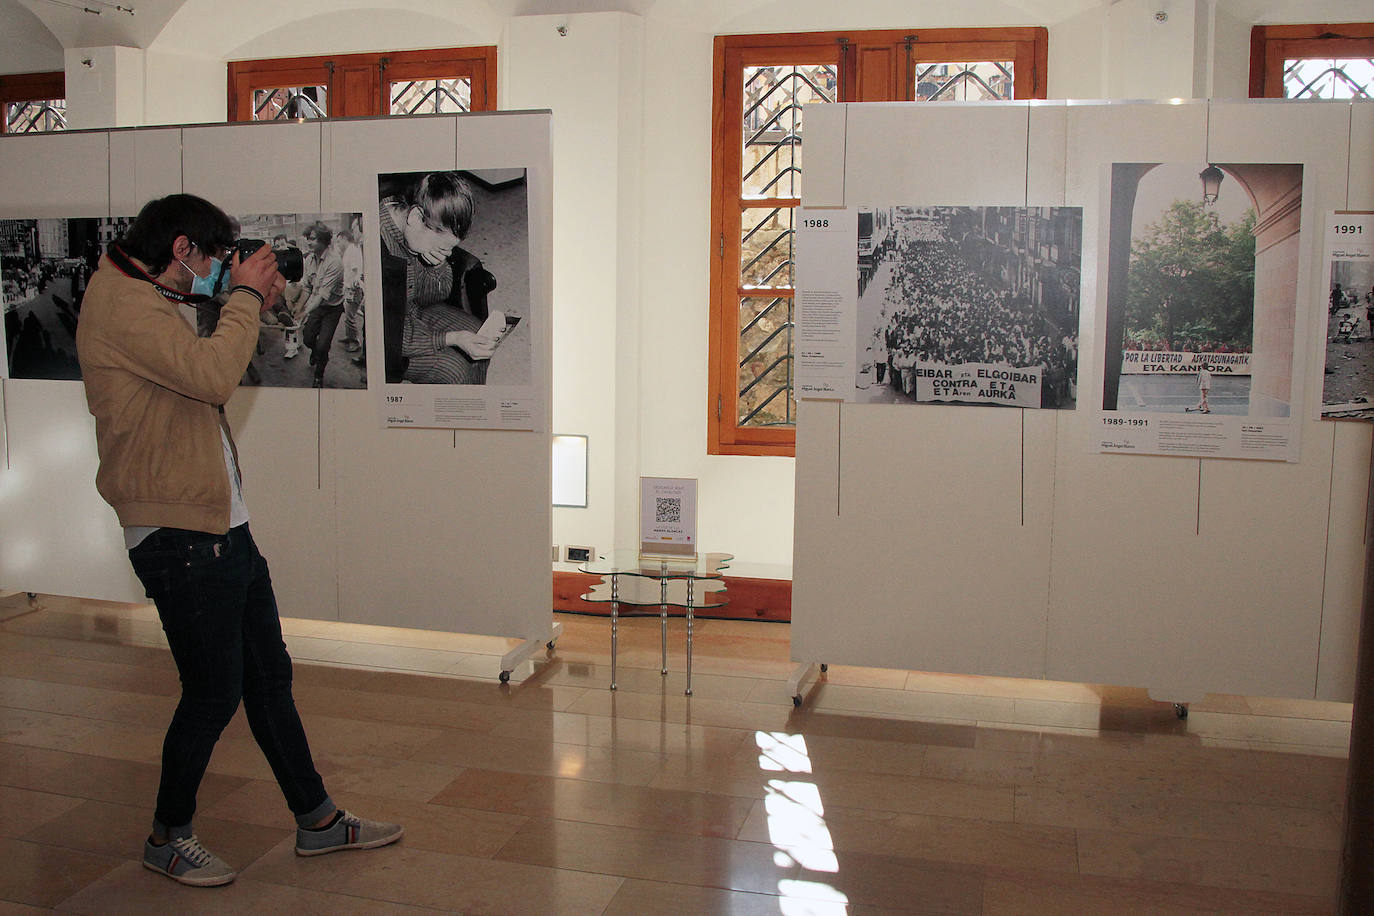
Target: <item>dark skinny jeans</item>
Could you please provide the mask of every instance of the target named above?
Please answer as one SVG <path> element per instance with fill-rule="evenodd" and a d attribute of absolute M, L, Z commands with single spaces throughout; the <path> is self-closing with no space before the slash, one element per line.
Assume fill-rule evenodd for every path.
<path fill-rule="evenodd" d="M 156 607 L 181 679 L 182 694 L 164 740 L 154 830 L 174 836 L 189 835 L 198 790 L 216 742 L 242 700 L 251 732 L 264 754 L 299 826 L 309 826 L 333 813 L 334 807 L 316 770 L 292 694 L 292 663 L 284 644 L 268 568 L 245 523 L 223 535 L 162 527 L 128 552 L 134 569 Z"/>

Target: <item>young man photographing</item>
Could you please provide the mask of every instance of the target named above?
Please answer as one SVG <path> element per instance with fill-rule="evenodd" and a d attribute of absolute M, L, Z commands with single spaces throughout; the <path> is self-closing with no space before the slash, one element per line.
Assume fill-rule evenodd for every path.
<path fill-rule="evenodd" d="M 213 334 L 202 339 L 178 309 L 206 302 L 235 241 L 231 220 L 218 208 L 197 196 L 178 194 L 148 202 L 124 237 L 111 245 L 89 285 L 76 333 L 88 407 L 95 418 L 98 453 L 97 490 L 117 512 L 133 568 L 156 606 L 181 680 L 182 694 L 164 740 L 161 775 L 152 831 L 145 845 L 143 864 L 184 884 L 208 886 L 232 882 L 236 872 L 202 846 L 191 830 L 197 791 L 216 742 L 242 700 L 252 733 L 268 761 L 297 823 L 296 851 L 302 855 L 381 846 L 401 838 L 402 827 L 364 820 L 336 809 L 316 771 L 293 698 L 291 662 L 284 645 L 268 569 L 249 532 L 234 447 L 223 410 L 255 350 L 260 314 L 285 288 L 272 251 L 265 245 L 244 261 L 233 254 L 230 291 Z"/>

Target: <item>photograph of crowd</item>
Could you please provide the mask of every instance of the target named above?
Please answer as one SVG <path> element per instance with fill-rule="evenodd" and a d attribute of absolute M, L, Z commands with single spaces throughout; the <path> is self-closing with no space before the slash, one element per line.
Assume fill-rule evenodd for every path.
<path fill-rule="evenodd" d="M 382 299 L 381 303 L 386 382 L 436 385 L 493 385 L 526 386 L 532 384 L 533 347 L 530 324 L 529 234 L 526 175 L 524 170 L 438 171 L 378 175 Z"/>
<path fill-rule="evenodd" d="M 241 384 L 280 387 L 366 388 L 363 316 L 364 290 L 361 213 L 326 214 L 262 214 L 234 217 L 241 239 L 256 239 L 272 246 L 289 275 L 284 297 L 262 316 L 256 352 Z M 121 236 L 132 219 L 73 218 L 0 220 L 0 286 L 3 290 L 7 360 L 10 378 L 81 379 L 76 353 L 75 333 L 86 285 L 107 246 Z M 180 306 L 184 315 L 202 337 L 213 333 L 230 281 L 227 265 L 218 285 L 221 293 L 208 301 Z"/>
<path fill-rule="evenodd" d="M 1194 413 L 1276 418 L 1290 416 L 1298 234 L 1301 212 L 1302 166 L 1282 164 L 1122 163 L 1113 164 L 1105 320 L 1103 410 L 1163 414 Z M 1257 287 L 1256 276 L 1265 272 L 1270 263 L 1264 288 Z"/>
<path fill-rule="evenodd" d="M 1322 405 L 1322 416 L 1334 419 L 1374 419 L 1374 405 L 1371 401 L 1371 374 L 1374 370 L 1374 260 L 1366 258 L 1359 260 L 1332 259 L 1327 293 L 1325 359 Z"/>
<path fill-rule="evenodd" d="M 354 212 L 257 214 L 236 216 L 240 238 L 264 241 L 277 252 L 279 266 L 288 282 L 280 302 L 262 314 L 257 349 L 240 384 L 269 387 L 361 389 L 367 386 L 364 316 L 365 286 L 362 214 Z M 198 332 L 205 337 L 214 330 L 221 296 L 196 308 Z"/>
<path fill-rule="evenodd" d="M 943 402 L 1070 409 L 1076 404 L 1082 241 L 1082 209 L 1066 207 L 921 207 L 901 206 L 858 210 L 857 401 L 866 403 Z"/>
<path fill-rule="evenodd" d="M 80 380 L 81 374 L 76 355 L 75 331 L 86 286 L 107 243 L 124 231 L 131 219 L 0 219 L 0 288 L 3 292 L 4 326 L 8 372 L 10 378 Z"/>

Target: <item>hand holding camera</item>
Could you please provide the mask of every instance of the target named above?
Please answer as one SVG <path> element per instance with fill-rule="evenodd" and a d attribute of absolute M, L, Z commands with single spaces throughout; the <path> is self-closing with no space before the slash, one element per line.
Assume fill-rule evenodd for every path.
<path fill-rule="evenodd" d="M 264 299 L 261 311 L 265 312 L 275 305 L 285 287 L 291 272 L 298 281 L 302 273 L 302 263 L 299 251 L 285 252 L 276 252 L 262 240 L 242 239 L 237 242 L 231 269 L 232 282 L 237 285 L 246 285 L 258 291 Z M 289 253 L 295 255 L 294 261 L 288 257 Z"/>

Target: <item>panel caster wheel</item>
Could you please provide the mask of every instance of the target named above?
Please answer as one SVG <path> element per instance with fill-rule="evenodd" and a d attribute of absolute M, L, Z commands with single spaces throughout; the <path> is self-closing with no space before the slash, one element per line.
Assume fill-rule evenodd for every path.
<path fill-rule="evenodd" d="M 546 648 L 548 651 L 552 651 L 555 649 L 556 643 L 554 640 L 551 640 L 546 643 Z"/>
<path fill-rule="evenodd" d="M 502 670 L 499 675 L 499 679 L 502 684 L 507 684 L 510 680 L 511 672 L 506 670 Z"/>
<path fill-rule="evenodd" d="M 802 704 L 802 697 L 799 695 L 795 695 L 792 697 L 792 701 L 794 708 L 799 708 Z"/>
<path fill-rule="evenodd" d="M 1187 705 L 1182 703 L 1174 703 L 1174 709 L 1177 719 L 1184 720 L 1188 718 L 1189 710 Z"/>
<path fill-rule="evenodd" d="M 819 669 L 822 674 L 828 672 L 828 663 L 821 663 Z"/>

